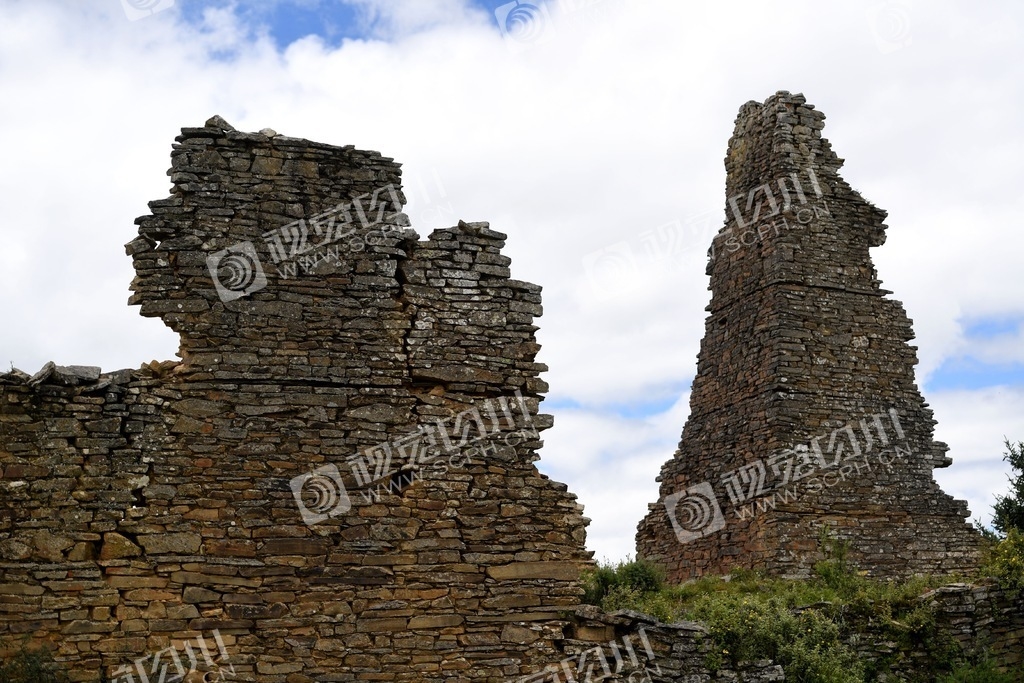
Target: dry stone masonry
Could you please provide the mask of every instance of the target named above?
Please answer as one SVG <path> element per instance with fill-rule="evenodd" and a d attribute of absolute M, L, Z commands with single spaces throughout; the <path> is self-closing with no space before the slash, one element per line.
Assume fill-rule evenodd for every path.
<path fill-rule="evenodd" d="M 537 472 L 540 433 L 553 422 L 538 410 L 544 391 L 533 320 L 541 314 L 540 287 L 511 279 L 503 235 L 478 222 L 435 230 L 423 241 L 406 223 L 399 165 L 379 154 L 261 132 L 243 134 L 215 116 L 200 128 L 184 128 L 172 150 L 171 197 L 152 202 L 127 250 L 137 270 L 131 302 L 181 335 L 180 360 L 113 372 L 49 363 L 33 376 L 14 370 L 0 376 L 0 658 L 23 643 L 52 646 L 76 681 L 240 680 L 272 683 L 589 681 L 616 680 L 685 683 L 785 681 L 782 667 L 764 660 L 711 671 L 713 641 L 700 623 L 662 624 L 632 611 L 607 614 L 580 603 L 579 572 L 592 565 L 581 507 L 565 487 Z M 967 507 L 938 490 L 930 469 L 948 464 L 914 380 L 910 322 L 876 279 L 867 251 L 884 240 L 883 216 L 836 175 L 841 162 L 820 135 L 823 117 L 798 95 L 781 94 L 743 107 L 729 149 L 727 219 L 710 252 L 712 300 L 682 443 L 661 474 L 661 498 L 639 527 L 638 552 L 666 567 L 674 580 L 746 566 L 789 575 L 806 574 L 817 553 L 820 526 L 853 543 L 853 561 L 880 576 L 971 568 L 978 541 L 964 521 Z M 931 593 L 940 629 L 971 653 L 988 648 L 1005 664 L 1020 663 L 1022 595 L 960 584 Z M 921 653 L 861 648 L 863 656 L 911 674 Z"/>
<path fill-rule="evenodd" d="M 967 523 L 967 505 L 944 494 L 934 481 L 931 469 L 950 465 L 946 445 L 933 440 L 933 418 L 915 383 L 913 369 L 917 361 L 910 322 L 900 303 L 885 296 L 868 253 L 885 242 L 885 212 L 868 203 L 837 174 L 842 163 L 822 134 L 824 115 L 798 95 L 780 92 L 761 103 L 748 102 L 740 110 L 728 148 L 726 221 L 709 250 L 710 304 L 690 401 L 691 411 L 675 455 L 662 468 L 659 500 L 640 524 L 637 535 L 638 554 L 665 567 L 673 581 L 745 567 L 787 576 L 806 576 L 817 559 L 820 527 L 851 544 L 851 560 L 862 569 L 886 577 L 970 569 L 976 563 L 979 539 Z"/>
<path fill-rule="evenodd" d="M 539 432 L 552 424 L 537 408 L 544 390 L 533 321 L 541 312 L 540 287 L 511 279 L 502 234 L 479 222 L 434 231 L 426 241 L 404 225 L 399 165 L 378 154 L 262 132 L 243 134 L 216 116 L 203 127 L 183 129 L 172 152 L 171 197 L 149 203 L 152 213 L 138 219 L 139 236 L 126 246 L 137 270 L 131 302 L 180 333 L 180 360 L 103 374 L 98 368 L 47 366 L 33 377 L 14 370 L 0 379 L 0 653 L 30 635 L 34 644 L 50 643 L 80 681 L 156 678 L 154 657 L 207 642 L 219 666 L 228 654 L 236 679 L 296 683 L 311 681 L 507 681 L 549 663 L 560 612 L 579 605 L 578 571 L 591 563 L 580 506 L 566 488 L 536 471 Z"/>

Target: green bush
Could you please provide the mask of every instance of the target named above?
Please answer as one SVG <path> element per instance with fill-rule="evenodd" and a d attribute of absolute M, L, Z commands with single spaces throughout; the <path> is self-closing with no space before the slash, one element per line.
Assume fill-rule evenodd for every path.
<path fill-rule="evenodd" d="M 581 575 L 581 583 L 584 590 L 583 603 L 600 606 L 613 587 L 617 585 L 618 579 L 615 568 L 607 564 L 599 564 L 595 569 L 583 571 Z"/>
<path fill-rule="evenodd" d="M 841 595 L 848 596 L 855 594 L 860 586 L 859 578 L 853 572 L 848 563 L 848 557 L 850 546 L 849 542 L 834 537 L 827 526 L 823 526 L 819 534 L 819 546 L 824 556 L 823 560 L 815 564 L 815 572 L 826 585 Z"/>
<path fill-rule="evenodd" d="M 988 556 L 982 569 L 983 573 L 997 579 L 1001 586 L 1010 589 L 1024 589 L 1024 533 L 1014 528 L 1010 528 L 1005 538 L 991 547 Z"/>
<path fill-rule="evenodd" d="M 664 573 L 659 567 L 639 559 L 638 560 L 621 564 L 618 569 L 618 574 L 623 584 L 642 593 L 646 593 L 658 591 L 664 587 L 665 581 Z"/>
<path fill-rule="evenodd" d="M 67 683 L 68 679 L 67 675 L 54 660 L 52 654 L 49 650 L 43 650 L 29 651 L 24 644 L 17 652 L 0 662 L 0 683 Z"/>
<path fill-rule="evenodd" d="M 1024 675 L 1019 674 L 1000 672 L 990 657 L 985 656 L 978 662 L 973 663 L 963 662 L 957 665 L 951 673 L 939 679 L 940 683 L 1019 683 L 1024 680 Z"/>
<path fill-rule="evenodd" d="M 603 609 L 610 612 L 621 609 L 628 609 L 652 616 L 662 622 L 669 623 L 676 621 L 679 613 L 679 606 L 670 591 L 643 592 L 637 589 L 626 586 L 616 586 L 610 591 L 601 604 Z"/>
<path fill-rule="evenodd" d="M 642 562 L 607 563 L 586 574 L 587 601 L 609 611 L 630 608 L 669 623 L 680 620 L 697 620 L 708 626 L 711 643 L 707 664 L 712 670 L 746 661 L 769 658 L 784 666 L 788 681 L 834 683 L 889 680 L 894 666 L 905 664 L 907 651 L 921 654 L 914 667 L 930 682 L 950 672 L 964 656 L 955 641 L 939 632 L 932 608 L 919 597 L 930 589 L 965 579 L 951 576 L 921 576 L 899 581 L 873 579 L 856 572 L 849 561 L 849 544 L 823 531 L 819 542 L 823 557 L 809 579 L 797 580 L 768 577 L 749 570 L 736 570 L 728 577 L 708 576 L 677 586 L 664 586 L 661 573 Z M 851 645 L 858 641 L 893 645 L 891 653 L 874 660 L 861 660 Z"/>
<path fill-rule="evenodd" d="M 778 597 L 711 593 L 698 598 L 691 612 L 693 618 L 706 623 L 716 647 L 708 663 L 710 668 L 716 668 L 726 661 L 735 666 L 741 662 L 769 658 L 782 665 L 789 681 L 827 681 L 833 683 L 858 683 L 863 681 L 863 668 L 853 652 L 841 642 L 839 626 L 820 611 L 810 609 L 795 613 Z"/>
<path fill-rule="evenodd" d="M 601 564 L 595 569 L 584 572 L 581 579 L 584 590 L 583 603 L 602 606 L 610 595 L 618 596 L 612 600 L 626 603 L 631 595 L 638 599 L 648 594 L 660 591 L 664 586 L 664 574 L 660 568 L 641 559 L 627 560 L 614 566 L 610 564 Z M 628 608 L 625 603 L 622 608 Z"/>

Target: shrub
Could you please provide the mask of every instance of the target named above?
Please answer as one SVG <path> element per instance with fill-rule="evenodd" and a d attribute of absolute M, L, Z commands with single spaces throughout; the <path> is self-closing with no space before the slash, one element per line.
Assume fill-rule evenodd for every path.
<path fill-rule="evenodd" d="M 582 572 L 581 583 L 584 590 L 582 601 L 586 604 L 601 606 L 605 598 L 614 586 L 618 585 L 618 579 L 615 568 L 607 564 L 599 564 L 596 568 Z"/>
<path fill-rule="evenodd" d="M 23 644 L 20 649 L 12 655 L 0 662 L 0 683 L 66 683 L 68 679 L 67 675 L 54 660 L 52 654 L 49 650 L 43 650 L 29 651 Z"/>
<path fill-rule="evenodd" d="M 708 662 L 709 668 L 716 668 L 726 660 L 737 666 L 740 662 L 768 658 L 783 666 L 789 681 L 827 681 L 837 683 L 858 683 L 863 681 L 863 668 L 854 652 L 841 642 L 838 624 L 814 608 L 795 613 L 778 597 L 721 593 L 709 593 L 697 599 L 691 613 L 693 617 L 705 623 L 715 644 L 715 650 Z"/>
<path fill-rule="evenodd" d="M 999 671 L 995 664 L 989 656 L 985 656 L 977 663 L 962 662 L 955 667 L 951 673 L 939 679 L 941 683 L 1020 683 L 1024 678 L 1021 674 L 1005 673 Z"/>
<path fill-rule="evenodd" d="M 622 584 L 644 593 L 654 592 L 662 589 L 665 583 L 664 572 L 658 567 L 639 558 L 638 560 L 619 565 L 618 574 L 621 579 Z"/>
<path fill-rule="evenodd" d="M 814 565 L 815 573 L 824 581 L 825 585 L 834 590 L 841 595 L 848 596 L 855 593 L 860 583 L 848 564 L 849 542 L 834 537 L 827 526 L 823 526 L 819 534 L 819 546 L 824 556 L 823 560 Z"/>
<path fill-rule="evenodd" d="M 605 603 L 609 595 L 616 594 L 614 600 L 621 604 L 630 596 L 637 598 L 659 591 L 664 587 L 664 574 L 658 567 L 641 559 L 628 560 L 613 566 L 609 564 L 602 564 L 594 569 L 583 573 L 581 580 L 585 592 L 583 599 L 583 603 L 603 606 L 608 609 L 628 608 L 624 603 L 621 607 L 609 608 Z"/>
<path fill-rule="evenodd" d="M 997 579 L 1001 586 L 1010 589 L 1024 589 L 1024 533 L 1012 527 L 1007 534 L 1006 538 L 996 544 L 990 549 L 988 557 L 983 568 L 984 573 Z"/>

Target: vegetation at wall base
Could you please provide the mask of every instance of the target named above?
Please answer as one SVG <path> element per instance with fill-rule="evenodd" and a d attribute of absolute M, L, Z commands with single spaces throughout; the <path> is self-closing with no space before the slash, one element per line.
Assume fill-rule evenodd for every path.
<path fill-rule="evenodd" d="M 1024 532 L 1011 527 L 1003 540 L 990 544 L 986 551 L 986 556 L 981 572 L 983 576 L 991 577 L 997 579 L 1002 587 L 1011 590 L 1019 590 L 1024 589 Z"/>
<path fill-rule="evenodd" d="M 935 587 L 981 578 L 957 576 L 919 576 L 901 582 L 873 579 L 854 571 L 848 563 L 849 545 L 824 532 L 818 543 L 825 558 L 815 566 L 815 575 L 804 580 L 774 578 L 741 569 L 726 577 L 706 577 L 677 586 L 667 586 L 659 569 L 641 559 L 602 565 L 584 575 L 585 601 L 607 610 L 630 609 L 648 614 L 664 622 L 690 620 L 704 623 L 714 644 L 706 662 L 710 669 L 768 658 L 783 666 L 789 682 L 856 683 L 894 679 L 892 671 L 913 669 L 922 681 L 945 681 L 949 683 L 1011 683 L 1024 681 L 1024 673 L 1001 673 L 987 657 L 967 658 L 955 641 L 939 632 L 932 607 L 919 597 Z M 1024 587 L 1024 536 L 1014 530 L 991 549 L 982 576 L 995 576 L 1003 587 Z M 906 661 L 909 653 L 914 652 L 914 662 Z"/>
<path fill-rule="evenodd" d="M 985 656 L 974 662 L 962 662 L 957 664 L 952 672 L 939 679 L 939 683 L 1018 683 L 1022 680 L 1020 674 L 1006 673 L 1000 672 L 990 657 Z"/>
<path fill-rule="evenodd" d="M 26 644 L 22 647 L 13 654 L 0 659 L 0 683 L 67 683 L 69 679 L 61 666 L 54 660 L 51 651 L 44 649 L 28 651 Z"/>

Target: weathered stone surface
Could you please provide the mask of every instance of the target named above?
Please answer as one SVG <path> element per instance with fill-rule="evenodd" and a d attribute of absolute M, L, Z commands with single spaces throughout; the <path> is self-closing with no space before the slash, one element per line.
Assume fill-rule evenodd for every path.
<path fill-rule="evenodd" d="M 139 543 L 145 548 L 147 554 L 151 555 L 168 553 L 181 554 L 192 554 L 197 553 L 202 544 L 202 537 L 195 533 L 162 533 L 158 534 L 147 534 L 138 536 Z"/>
<path fill-rule="evenodd" d="M 37 555 L 46 560 L 51 561 L 58 562 L 64 559 L 64 551 L 73 546 L 75 541 L 63 535 L 56 534 L 46 530 L 38 531 L 34 536 L 34 548 Z"/>
<path fill-rule="evenodd" d="M 885 242 L 885 212 L 869 204 L 837 174 L 842 162 L 821 135 L 824 116 L 798 95 L 781 92 L 762 103 L 749 102 L 741 108 L 728 149 L 726 221 L 709 251 L 711 301 L 690 400 L 691 410 L 677 452 L 660 472 L 660 498 L 637 529 L 638 554 L 665 567 L 673 581 L 744 567 L 785 575 L 806 575 L 821 557 L 816 540 L 823 525 L 851 544 L 850 561 L 872 574 L 890 577 L 971 569 L 977 563 L 979 535 L 967 524 L 967 505 L 944 494 L 932 478 L 932 468 L 949 465 L 946 445 L 933 440 L 933 418 L 914 381 L 915 348 L 907 343 L 915 335 L 900 303 L 885 296 L 868 253 Z"/>
<path fill-rule="evenodd" d="M 43 587 L 35 585 L 19 584 L 0 584 L 0 594 L 11 595 L 21 595 L 36 596 L 41 595 L 46 592 Z"/>
<path fill-rule="evenodd" d="M 438 615 L 436 616 L 429 616 L 413 617 L 409 622 L 408 626 L 410 630 L 421 629 L 436 629 L 447 628 L 461 625 L 465 621 L 464 617 L 457 615 Z"/>
<path fill-rule="evenodd" d="M 221 594 L 216 592 L 195 586 L 186 586 L 183 591 L 182 596 L 183 601 L 187 603 L 219 602 L 221 598 Z"/>
<path fill-rule="evenodd" d="M 422 239 L 407 226 L 399 165 L 381 154 L 280 136 L 238 132 L 218 116 L 201 128 L 184 128 L 171 153 L 172 195 L 152 202 L 126 249 L 136 269 L 131 300 L 145 316 L 159 317 L 181 336 L 181 362 L 153 362 L 133 371 L 48 365 L 33 377 L 16 371 L 0 375 L 0 631 L 0 653 L 23 633 L 56 645 L 78 681 L 113 680 L 116 669 L 192 632 L 224 635 L 240 681 L 347 681 L 497 681 L 544 667 L 561 623 L 558 612 L 579 603 L 578 570 L 590 564 L 581 507 L 565 487 L 538 474 L 535 449 L 552 418 L 537 414 L 542 390 L 533 321 L 541 311 L 540 287 L 510 279 L 503 235 L 484 224 L 460 222 Z M 504 629 L 519 622 L 551 625 L 533 637 Z M 551 560 L 487 573 L 518 556 Z M 330 505 L 321 505 L 304 476 L 329 490 Z M 507 492 L 526 489 L 529 497 L 506 502 Z M 501 540 L 481 543 L 481 527 Z"/>
<path fill-rule="evenodd" d="M 104 560 L 119 559 L 138 556 L 142 554 L 142 549 L 137 545 L 122 535 L 115 532 L 105 533 L 103 539 L 103 544 L 100 553 L 100 559 Z"/>
<path fill-rule="evenodd" d="M 552 579 L 575 580 L 579 573 L 579 567 L 575 564 L 564 562 L 517 562 L 517 563 L 487 568 L 487 575 L 497 580 L 512 579 Z"/>
<path fill-rule="evenodd" d="M 483 223 L 459 223 L 420 240 L 403 215 L 399 165 L 379 154 L 281 136 L 271 130 L 243 134 L 215 116 L 203 128 L 183 128 L 172 153 L 172 197 L 152 202 L 127 250 L 137 271 L 131 302 L 180 333 L 182 359 L 113 372 L 48 364 L 34 376 L 15 370 L 0 377 L 0 657 L 26 635 L 56 646 L 77 681 L 111 680 L 125 663 L 151 656 L 186 633 L 220 633 L 239 680 L 296 683 L 323 681 L 505 682 L 602 651 L 608 661 L 635 652 L 616 674 L 631 680 L 782 681 L 782 669 L 768 661 L 709 672 L 707 630 L 693 622 L 665 625 L 638 613 L 580 607 L 579 569 L 591 565 L 581 508 L 567 488 L 537 473 L 535 450 L 552 417 L 536 414 L 544 384 L 532 320 L 541 313 L 540 286 L 510 279 L 503 235 Z M 808 432 L 801 410 L 831 429 L 836 407 L 858 408 L 866 385 L 897 407 L 920 463 L 893 467 L 892 496 L 868 503 L 859 488 L 745 531 L 734 530 L 702 557 L 681 554 L 665 538 L 665 519 L 651 521 L 641 546 L 675 568 L 726 569 L 744 554 L 783 572 L 803 568 L 814 547 L 813 528 L 798 517 L 849 520 L 847 538 L 865 528 L 873 545 L 858 561 L 894 553 L 896 570 L 929 563 L 969 566 L 974 557 L 954 524 L 944 557 L 934 542 L 935 519 L 961 522 L 922 474 L 945 462 L 907 375 L 909 326 L 898 307 L 884 304 L 867 261 L 818 262 L 837 236 L 814 223 L 815 238 L 737 256 L 727 233 L 715 242 L 727 258 L 713 268 L 713 283 L 739 287 L 752 304 L 714 299 L 706 344 L 723 352 L 719 370 L 703 362 L 694 391 L 713 402 L 735 397 L 736 422 L 710 408 L 691 417 L 703 435 L 725 427 L 713 448 L 748 446 L 773 433 L 772 449 Z M 1020 660 L 1020 597 L 981 587 L 956 587 L 927 597 L 938 604 L 938 626 L 962 642 L 977 641 L 1010 663 Z M 859 252 L 880 240 L 880 218 L 831 173 L 839 164 L 815 134 L 821 116 L 780 93 L 780 115 L 804 117 L 802 131 L 779 128 L 778 150 L 823 152 L 817 167 Z M 743 192 L 777 163 L 753 124 L 731 149 L 730 188 Z M 885 372 L 852 381 L 879 348 Z M 813 411 L 796 394 L 835 391 Z M 924 523 L 908 516 L 923 499 L 937 503 Z M 913 530 L 893 540 L 870 530 L 903 526 Z M 773 357 L 754 354 L 753 341 L 778 350 Z M 319 497 L 301 482 L 315 481 L 331 490 Z M 670 462 L 664 486 L 682 482 Z M 708 453 L 697 448 L 699 462 L 720 470 Z M 849 300 L 858 314 L 849 320 L 840 313 Z M 801 362 L 809 347 L 822 362 Z"/>

